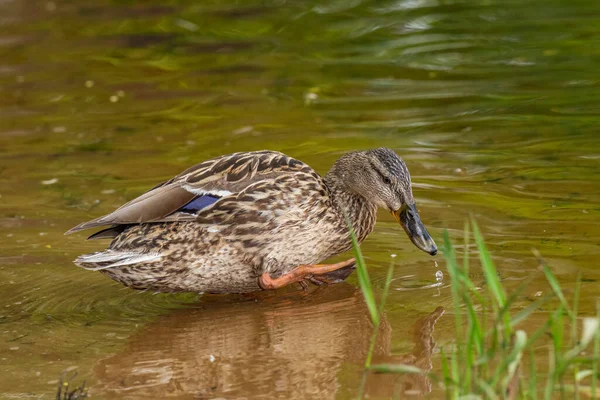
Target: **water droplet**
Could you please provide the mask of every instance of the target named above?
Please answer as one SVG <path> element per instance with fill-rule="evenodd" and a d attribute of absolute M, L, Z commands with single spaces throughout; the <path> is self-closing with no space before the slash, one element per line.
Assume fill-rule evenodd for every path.
<path fill-rule="evenodd" d="M 436 280 L 437 282 L 441 282 L 443 279 L 443 272 L 439 270 L 435 273 Z"/>

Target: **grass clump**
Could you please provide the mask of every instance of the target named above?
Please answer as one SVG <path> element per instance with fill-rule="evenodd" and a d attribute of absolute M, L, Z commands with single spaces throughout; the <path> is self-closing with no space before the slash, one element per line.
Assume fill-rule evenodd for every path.
<path fill-rule="evenodd" d="M 396 364 L 371 365 L 372 345 L 367 358 L 358 398 L 362 398 L 368 371 L 383 373 L 411 373 L 424 374 L 440 385 L 448 399 L 560 399 L 598 398 L 598 361 L 600 357 L 600 316 L 582 318 L 577 316 L 580 282 L 578 276 L 572 304 L 568 302 L 558 281 L 551 270 L 536 252 L 540 268 L 552 290 L 550 294 L 517 311 L 512 306 L 526 287 L 527 281 L 509 295 L 505 290 L 477 225 L 473 219 L 465 228 L 465 254 L 461 264 L 457 258 L 455 248 L 447 232 L 444 232 L 443 249 L 450 281 L 455 322 L 455 342 L 453 346 L 441 350 L 441 372 L 427 372 L 411 365 Z M 360 286 L 371 314 L 374 327 L 373 344 L 393 272 L 393 266 L 389 269 L 380 307 L 376 306 L 366 267 L 356 241 L 354 240 Z M 469 277 L 469 242 L 471 235 L 471 227 L 485 281 L 484 288 L 477 288 Z M 545 321 L 531 333 L 519 328 L 544 304 L 551 308 Z M 541 354 L 534 349 L 543 347 L 549 348 L 548 363 L 541 366 Z M 550 299 L 559 300 L 550 303 Z"/>

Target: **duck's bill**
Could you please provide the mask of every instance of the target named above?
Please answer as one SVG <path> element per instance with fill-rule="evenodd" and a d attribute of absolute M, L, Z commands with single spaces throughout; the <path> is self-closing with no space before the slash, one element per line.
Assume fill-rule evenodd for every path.
<path fill-rule="evenodd" d="M 395 218 L 402 226 L 412 242 L 416 247 L 431 255 L 437 254 L 437 247 L 434 241 L 429 234 L 421 221 L 415 204 L 406 205 L 400 209 L 392 212 L 392 214 Z"/>

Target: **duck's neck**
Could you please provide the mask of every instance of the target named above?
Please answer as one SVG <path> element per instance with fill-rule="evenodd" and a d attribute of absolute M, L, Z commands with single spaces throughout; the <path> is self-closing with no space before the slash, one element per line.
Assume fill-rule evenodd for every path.
<path fill-rule="evenodd" d="M 339 179 L 339 178 L 330 172 L 324 178 L 326 183 L 330 189 L 333 198 L 333 202 L 340 212 L 342 229 L 347 229 L 346 217 L 348 218 L 354 230 L 359 243 L 363 241 L 374 228 L 376 220 L 377 206 L 360 195 L 349 191 Z"/>

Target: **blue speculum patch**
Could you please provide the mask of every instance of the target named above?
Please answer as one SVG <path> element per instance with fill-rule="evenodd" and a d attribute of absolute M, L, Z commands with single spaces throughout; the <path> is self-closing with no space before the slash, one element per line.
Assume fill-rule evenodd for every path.
<path fill-rule="evenodd" d="M 184 205 L 179 211 L 189 213 L 196 213 L 206 207 L 216 202 L 220 197 L 214 195 L 210 195 L 206 194 L 208 195 L 203 195 L 196 198 Z"/>

